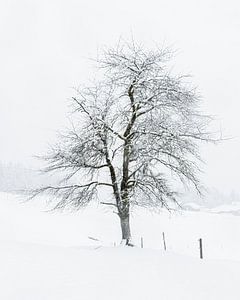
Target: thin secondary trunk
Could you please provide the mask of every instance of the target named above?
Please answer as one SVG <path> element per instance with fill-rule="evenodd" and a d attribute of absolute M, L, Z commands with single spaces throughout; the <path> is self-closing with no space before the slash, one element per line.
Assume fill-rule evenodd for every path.
<path fill-rule="evenodd" d="M 131 238 L 130 223 L 129 216 L 125 217 L 120 217 L 121 228 L 122 232 L 122 244 L 130 246 L 132 246 L 131 242 Z"/>

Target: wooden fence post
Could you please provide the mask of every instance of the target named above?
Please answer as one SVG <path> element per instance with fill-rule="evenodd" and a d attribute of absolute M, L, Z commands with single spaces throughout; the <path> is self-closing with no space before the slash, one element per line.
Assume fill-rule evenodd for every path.
<path fill-rule="evenodd" d="M 167 250 L 166 245 L 165 234 L 166 233 L 162 232 L 163 242 L 165 252 Z"/>
<path fill-rule="evenodd" d="M 200 259 L 203 259 L 203 247 L 202 238 L 200 238 L 199 241 L 199 245 L 200 255 Z"/>

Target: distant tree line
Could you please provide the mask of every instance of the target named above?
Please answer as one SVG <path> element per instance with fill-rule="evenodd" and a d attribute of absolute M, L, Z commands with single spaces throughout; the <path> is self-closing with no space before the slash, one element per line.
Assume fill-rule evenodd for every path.
<path fill-rule="evenodd" d="M 56 182 L 56 177 L 51 177 L 45 174 L 41 174 L 40 172 L 33 169 L 34 168 L 27 167 L 23 165 L 15 163 L 10 163 L 0 162 L 0 192 L 18 192 L 29 189 L 39 187 L 47 183 L 52 182 L 52 183 Z"/>

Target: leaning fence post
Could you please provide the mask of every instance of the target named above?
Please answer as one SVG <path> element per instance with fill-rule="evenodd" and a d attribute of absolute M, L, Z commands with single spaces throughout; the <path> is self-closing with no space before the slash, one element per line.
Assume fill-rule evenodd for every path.
<path fill-rule="evenodd" d="M 143 237 L 141 237 L 141 248 L 143 248 Z"/>
<path fill-rule="evenodd" d="M 199 241 L 199 245 L 200 255 L 200 259 L 203 259 L 203 247 L 202 238 L 200 238 Z"/>
<path fill-rule="evenodd" d="M 166 233 L 162 232 L 163 242 L 165 252 L 167 250 L 166 245 L 165 234 Z"/>

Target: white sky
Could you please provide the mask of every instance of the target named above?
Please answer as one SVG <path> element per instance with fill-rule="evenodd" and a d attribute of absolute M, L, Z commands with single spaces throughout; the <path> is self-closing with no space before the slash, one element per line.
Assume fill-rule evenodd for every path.
<path fill-rule="evenodd" d="M 71 86 L 75 86 L 91 77 L 88 57 L 95 56 L 98 48 L 104 45 L 114 45 L 120 36 L 128 39 L 133 34 L 136 40 L 151 46 L 155 43 L 171 45 L 179 51 L 176 61 L 179 70 L 194 75 L 193 81 L 198 85 L 204 99 L 205 109 L 218 118 L 225 135 L 231 135 L 235 139 L 223 143 L 219 146 L 206 148 L 203 154 L 206 163 L 204 180 L 206 184 L 224 190 L 238 189 L 240 161 L 238 156 L 240 152 L 240 125 L 239 108 L 240 86 L 239 81 L 240 59 L 240 4 L 235 0 L 223 1 L 215 0 L 189 1 L 185 0 L 131 1 L 123 0 L 119 2 L 104 0 L 92 2 L 82 0 L 1 0 L 0 5 L 0 148 L 0 161 L 30 162 L 32 155 L 40 154 L 55 135 L 54 130 L 59 129 L 64 124 L 68 104 L 66 99 L 72 96 Z"/>

